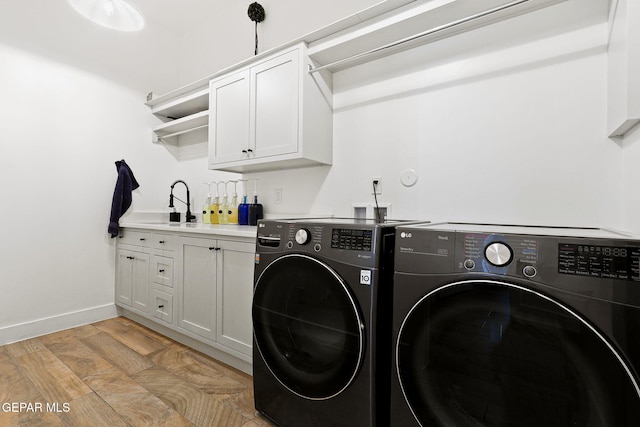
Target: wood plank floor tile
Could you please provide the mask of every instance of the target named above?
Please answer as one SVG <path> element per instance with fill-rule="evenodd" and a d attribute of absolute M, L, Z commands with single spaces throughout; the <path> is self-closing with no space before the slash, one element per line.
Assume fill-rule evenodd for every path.
<path fill-rule="evenodd" d="M 34 338 L 6 345 L 6 350 L 11 357 L 15 359 L 27 354 L 39 351 L 46 349 L 45 345 L 42 342 L 39 338 Z"/>
<path fill-rule="evenodd" d="M 173 427 L 192 426 L 189 421 L 135 381 L 127 376 L 121 371 L 114 368 L 108 371 L 96 374 L 85 378 L 86 383 L 122 417 L 133 426 L 169 426 Z"/>
<path fill-rule="evenodd" d="M 58 417 L 63 421 L 65 425 L 72 426 L 109 427 L 129 427 L 129 424 L 108 404 L 95 393 L 90 393 L 79 397 L 70 402 L 68 412 L 57 413 Z"/>
<path fill-rule="evenodd" d="M 78 339 L 97 334 L 101 331 L 93 325 L 83 325 L 78 327 L 64 330 L 60 331 L 40 337 L 38 338 L 47 346 L 50 342 L 55 341 L 62 339 L 65 340 L 69 338 L 74 338 Z"/>
<path fill-rule="evenodd" d="M 47 412 L 43 408 L 43 412 L 12 412 L 0 413 L 0 425 L 3 427 L 66 427 L 65 423 L 53 412 Z"/>
<path fill-rule="evenodd" d="M 89 375 L 99 373 L 108 370 L 114 366 L 103 358 L 82 342 L 74 337 L 70 336 L 66 336 L 55 340 L 50 341 L 46 347 L 75 373 L 81 379 Z"/>
<path fill-rule="evenodd" d="M 199 357 L 189 350 L 180 351 L 172 347 L 151 356 L 151 359 L 157 364 L 164 367 L 169 371 L 188 381 L 207 393 L 220 394 L 239 393 L 247 389 L 247 386 L 223 374 L 220 370 L 219 366 L 215 366 L 211 361 Z"/>
<path fill-rule="evenodd" d="M 144 333 L 136 328 L 131 327 L 130 324 L 121 323 L 118 318 L 106 320 L 95 324 L 96 328 L 107 333 L 117 340 L 140 354 L 145 355 L 161 350 L 165 349 L 166 345 Z"/>
<path fill-rule="evenodd" d="M 227 407 L 213 395 L 204 392 L 188 382 L 160 367 L 154 367 L 136 374 L 132 377 L 145 388 L 150 391 L 190 421 L 199 426 L 219 426 L 240 427 L 249 420 L 241 414 L 236 412 L 231 408 Z"/>
<path fill-rule="evenodd" d="M 36 399 L 41 398 L 38 390 L 28 377 L 25 376 L 21 370 L 16 367 L 0 372 L 0 402 L 30 402 Z"/>
<path fill-rule="evenodd" d="M 4 346 L 0 347 L 0 372 L 2 372 L 8 369 L 14 369 L 15 367 L 15 363 L 14 363 L 12 358 L 9 354 L 7 349 L 6 347 L 8 346 Z"/>
<path fill-rule="evenodd" d="M 26 354 L 18 358 L 14 359 L 19 367 L 37 388 L 42 396 L 50 402 L 65 403 L 91 391 L 73 372 L 52 353 L 48 350 L 42 350 L 32 353 Z"/>
<path fill-rule="evenodd" d="M 154 365 L 154 363 L 114 338 L 105 332 L 101 332 L 97 334 L 82 338 L 81 341 L 103 358 L 113 365 L 123 370 L 128 376 L 148 368 Z"/>

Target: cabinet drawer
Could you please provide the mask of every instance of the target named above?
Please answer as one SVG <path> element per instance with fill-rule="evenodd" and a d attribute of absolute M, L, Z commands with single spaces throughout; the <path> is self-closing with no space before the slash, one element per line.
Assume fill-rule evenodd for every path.
<path fill-rule="evenodd" d="M 165 322 L 169 323 L 173 323 L 173 296 L 165 292 L 156 289 L 152 289 L 152 308 L 153 316 Z"/>
<path fill-rule="evenodd" d="M 150 232 L 146 232 L 126 229 L 121 229 L 118 238 L 118 243 L 121 244 L 134 245 L 139 246 L 148 247 L 149 245 L 151 234 Z"/>
<path fill-rule="evenodd" d="M 160 234 L 154 233 L 151 240 L 151 244 L 154 249 L 167 250 L 173 251 L 177 248 L 179 240 L 179 235 L 175 234 Z"/>
<path fill-rule="evenodd" d="M 157 255 L 153 255 L 152 260 L 152 270 L 153 278 L 154 282 L 169 287 L 173 287 L 174 267 L 174 262 L 173 258 Z"/>

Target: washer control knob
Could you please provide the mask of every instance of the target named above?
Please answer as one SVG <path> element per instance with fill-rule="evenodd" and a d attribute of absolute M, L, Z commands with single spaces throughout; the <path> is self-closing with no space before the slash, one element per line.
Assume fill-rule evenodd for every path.
<path fill-rule="evenodd" d="M 475 266 L 475 262 L 471 259 L 466 259 L 463 264 L 465 269 L 469 270 L 473 270 Z"/>
<path fill-rule="evenodd" d="M 537 269 L 534 266 L 528 265 L 523 268 L 523 273 L 526 277 L 530 278 L 534 277 L 537 273 Z"/>
<path fill-rule="evenodd" d="M 295 239 L 298 244 L 303 245 L 308 244 L 311 239 L 311 235 L 309 231 L 309 230 L 301 228 L 297 231 L 295 235 Z"/>
<path fill-rule="evenodd" d="M 500 267 L 504 266 L 510 263 L 512 259 L 513 255 L 511 248 L 505 244 L 500 242 L 495 242 L 485 247 L 485 257 L 492 265 Z"/>

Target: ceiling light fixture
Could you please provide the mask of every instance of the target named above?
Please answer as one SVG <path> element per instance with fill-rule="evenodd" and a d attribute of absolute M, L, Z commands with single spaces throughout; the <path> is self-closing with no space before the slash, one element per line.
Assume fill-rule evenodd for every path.
<path fill-rule="evenodd" d="M 144 19 L 140 13 L 132 6 L 122 0 L 66 0 L 79 14 L 97 24 L 107 28 L 119 31 L 140 31 L 144 26 Z"/>

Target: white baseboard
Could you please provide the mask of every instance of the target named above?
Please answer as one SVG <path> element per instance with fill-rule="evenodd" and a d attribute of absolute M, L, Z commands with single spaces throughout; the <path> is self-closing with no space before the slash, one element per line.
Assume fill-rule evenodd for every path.
<path fill-rule="evenodd" d="M 112 303 L 101 306 L 93 307 L 86 309 L 34 320 L 14 325 L 7 326 L 0 328 L 0 345 L 3 345 L 59 331 L 111 318 L 118 316 L 117 307 Z"/>

